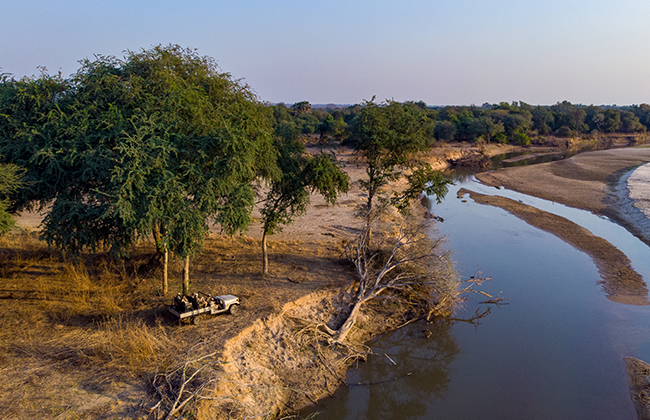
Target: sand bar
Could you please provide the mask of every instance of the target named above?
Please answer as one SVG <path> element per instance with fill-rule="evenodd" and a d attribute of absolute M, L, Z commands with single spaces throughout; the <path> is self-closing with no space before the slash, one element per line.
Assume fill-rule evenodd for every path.
<path fill-rule="evenodd" d="M 479 180 L 488 185 L 502 187 L 606 216 L 617 222 L 650 246 L 650 224 L 643 223 L 645 218 L 640 216 L 640 212 L 633 207 L 633 202 L 626 196 L 625 189 L 628 175 L 636 168 L 645 163 L 650 162 L 650 147 L 635 147 L 633 148 L 615 149 L 581 153 L 568 159 L 529 166 L 508 168 L 476 174 Z"/>
<path fill-rule="evenodd" d="M 601 284 L 608 298 L 615 302 L 632 305 L 649 305 L 648 292 L 646 285 L 642 277 L 633 269 L 627 256 L 603 238 L 593 235 L 590 231 L 565 218 L 536 208 L 505 197 L 481 194 L 462 188 L 457 193 L 459 198 L 466 194 L 477 203 L 500 207 L 531 225 L 553 234 L 574 247 L 586 253 L 591 257 L 598 268 L 602 278 Z"/>

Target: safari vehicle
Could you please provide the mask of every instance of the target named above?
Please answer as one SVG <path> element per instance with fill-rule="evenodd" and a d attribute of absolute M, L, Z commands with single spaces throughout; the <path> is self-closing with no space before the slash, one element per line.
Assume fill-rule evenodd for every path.
<path fill-rule="evenodd" d="M 169 306 L 169 312 L 179 319 L 179 324 L 190 321 L 194 324 L 200 323 L 206 316 L 219 314 L 227 312 L 234 315 L 239 309 L 240 299 L 233 295 L 212 296 L 201 292 L 190 295 L 182 295 L 179 293 L 174 299 L 172 305 Z"/>

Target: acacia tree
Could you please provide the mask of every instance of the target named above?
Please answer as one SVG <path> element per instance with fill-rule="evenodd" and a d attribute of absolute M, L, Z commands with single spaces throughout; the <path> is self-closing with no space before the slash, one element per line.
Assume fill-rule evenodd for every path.
<path fill-rule="evenodd" d="M 433 121 L 417 108 L 390 101 L 379 105 L 371 101 L 365 103 L 354 122 L 352 132 L 352 139 L 355 145 L 355 152 L 363 158 L 366 164 L 367 180 L 361 180 L 361 184 L 368 194 L 365 211 L 367 224 L 369 224 L 376 197 L 383 198 L 399 208 L 408 208 L 408 202 L 423 192 L 435 196 L 439 203 L 444 197 L 450 183 L 438 171 L 434 171 L 430 166 L 417 158 L 417 153 L 425 151 L 432 137 Z M 391 182 L 406 177 L 408 187 L 401 191 L 395 191 L 389 199 L 385 194 L 384 188 Z"/>
<path fill-rule="evenodd" d="M 349 185 L 349 177 L 337 164 L 332 156 L 324 153 L 313 156 L 307 154 L 304 144 L 295 137 L 276 139 L 276 147 L 279 153 L 278 162 L 282 175 L 271 183 L 262 208 L 263 224 L 262 248 L 263 274 L 268 274 L 268 263 L 267 236 L 281 231 L 283 226 L 291 223 L 298 217 L 305 213 L 310 202 L 310 193 L 317 193 L 324 197 L 328 204 L 335 204 L 338 194 L 342 192 L 347 192 Z"/>
<path fill-rule="evenodd" d="M 424 193 L 435 196 L 439 203 L 446 195 L 450 182 L 428 165 L 419 161 L 414 154 L 424 151 L 428 144 L 432 129 L 431 121 L 415 107 L 410 107 L 391 101 L 385 104 L 365 103 L 354 124 L 353 139 L 356 143 L 356 152 L 364 158 L 368 179 L 361 182 L 368 195 L 365 211 L 364 224 L 358 236 L 347 245 L 346 252 L 356 269 L 355 292 L 345 322 L 336 329 L 323 326 L 336 342 L 343 342 L 356 322 L 359 312 L 364 304 L 390 291 L 415 291 L 427 305 L 438 310 L 457 299 L 455 292 L 457 284 L 449 270 L 449 263 L 439 248 L 439 242 L 430 238 L 426 223 L 416 223 L 408 216 L 413 199 Z M 378 242 L 371 247 L 371 233 L 374 226 L 381 221 L 381 213 L 389 206 L 397 207 L 405 221 L 394 233 L 390 233 L 391 228 L 382 228 Z M 407 187 L 389 194 L 384 189 L 389 183 L 405 177 Z M 374 202 L 377 197 L 381 205 L 376 206 Z"/>
<path fill-rule="evenodd" d="M 114 256 L 125 256 L 137 241 L 156 232 L 161 250 L 169 250 L 186 262 L 183 289 L 187 292 L 189 258 L 202 246 L 210 218 L 216 220 L 225 232 L 231 234 L 248 226 L 255 197 L 253 182 L 260 178 L 274 178 L 277 173 L 269 112 L 246 85 L 219 71 L 213 59 L 199 56 L 195 51 L 172 45 L 127 53 L 123 60 L 99 56 L 94 61 L 84 60 L 81 69 L 69 80 L 43 75 L 39 78 L 7 81 L 10 94 L 4 95 L 2 107 L 10 107 L 10 123 L 2 132 L 1 143 L 5 158 L 26 168 L 29 186 L 20 196 L 21 205 L 50 209 L 44 221 L 42 235 L 51 244 L 70 252 L 107 247 Z"/>

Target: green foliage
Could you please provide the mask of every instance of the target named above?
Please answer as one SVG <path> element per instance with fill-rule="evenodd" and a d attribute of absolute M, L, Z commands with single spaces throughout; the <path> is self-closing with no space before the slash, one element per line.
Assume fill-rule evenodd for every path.
<path fill-rule="evenodd" d="M 334 138 L 337 142 L 342 142 L 347 135 L 348 124 L 344 121 L 342 117 L 335 119 L 332 114 L 328 114 L 324 121 L 320 125 L 318 129 L 322 137 L 326 137 L 330 136 Z"/>
<path fill-rule="evenodd" d="M 1 127 L 1 144 L 5 159 L 25 167 L 27 185 L 17 202 L 22 206 L 51 206 L 44 222 L 43 237 L 51 244 L 70 251 L 107 247 L 116 255 L 124 255 L 138 239 L 156 230 L 160 233 L 161 243 L 182 258 L 195 252 L 202 243 L 210 217 L 216 219 L 228 234 L 248 227 L 255 194 L 253 183 L 258 178 L 273 178 L 278 174 L 272 142 L 272 115 L 246 85 L 219 71 L 212 58 L 199 56 L 195 51 L 172 45 L 127 53 L 124 60 L 99 56 L 93 61 L 85 60 L 77 73 L 69 80 L 43 75 L 36 79 L 4 81 L 0 107 L 3 115 L 10 115 Z"/>
<path fill-rule="evenodd" d="M 612 133 L 618 131 L 621 125 L 620 113 L 617 111 L 612 109 L 608 109 L 604 111 L 603 128 L 604 131 Z"/>
<path fill-rule="evenodd" d="M 456 132 L 456 127 L 454 123 L 450 121 L 443 121 L 435 125 L 434 136 L 437 140 L 442 141 L 449 141 L 453 140 Z"/>
<path fill-rule="evenodd" d="M 8 232 L 15 226 L 15 222 L 13 218 L 13 212 L 12 203 L 10 198 L 12 194 L 20 189 L 24 185 L 22 179 L 24 171 L 19 168 L 18 166 L 10 164 L 2 164 L 0 167 L 0 235 L 4 235 Z"/>
<path fill-rule="evenodd" d="M 339 193 L 348 191 L 349 185 L 349 177 L 334 160 L 333 156 L 323 153 L 313 156 L 306 153 L 304 144 L 297 140 L 278 138 L 275 143 L 276 147 L 279 152 L 278 163 L 282 175 L 271 183 L 270 188 L 264 201 L 264 205 L 261 211 L 263 218 L 263 229 L 265 234 L 273 234 L 281 231 L 283 225 L 292 223 L 295 218 L 304 214 L 310 201 L 309 199 L 310 193 L 317 193 L 323 196 L 328 204 L 334 204 Z"/>
<path fill-rule="evenodd" d="M 412 183 L 405 191 L 394 196 L 391 202 L 399 208 L 406 208 L 403 203 L 422 192 L 424 184 L 428 181 L 433 183 L 432 191 L 439 191 L 443 197 L 447 190 L 436 189 L 439 182 L 445 185 L 449 182 L 439 177 L 434 177 L 430 168 L 423 165 L 414 159 L 416 153 L 426 149 L 433 130 L 433 121 L 417 108 L 391 101 L 379 105 L 371 101 L 365 103 L 354 122 L 352 133 L 356 153 L 362 156 L 366 162 L 368 179 L 360 182 L 368 194 L 366 209 L 369 216 L 373 207 L 373 201 L 388 183 L 402 177 L 404 170 L 412 169 L 412 175 L 408 180 Z M 433 179 L 426 179 L 429 175 Z"/>
<path fill-rule="evenodd" d="M 533 129 L 537 130 L 538 134 L 543 135 L 550 134 L 552 130 L 551 127 L 554 123 L 554 119 L 553 115 L 547 108 L 543 107 L 536 107 L 532 109 L 531 114 L 533 126 Z"/>
<path fill-rule="evenodd" d="M 572 133 L 585 132 L 588 130 L 588 126 L 585 122 L 586 110 L 567 101 L 564 101 L 549 108 L 554 114 L 554 126 L 556 130 L 558 130 L 563 127 L 567 127 Z"/>
<path fill-rule="evenodd" d="M 296 139 L 276 138 L 275 145 L 279 153 L 278 160 L 281 176 L 271 182 L 261 212 L 263 219 L 263 236 L 262 240 L 263 272 L 266 276 L 268 269 L 268 263 L 266 241 L 267 235 L 271 235 L 281 231 L 284 225 L 290 224 L 298 217 L 305 213 L 310 202 L 310 193 L 317 193 L 324 197 L 328 204 L 334 204 L 339 193 L 348 191 L 349 185 L 349 176 L 343 172 L 332 155 L 322 153 L 312 156 L 307 153 L 304 144 Z"/>
<path fill-rule="evenodd" d="M 516 141 L 517 144 L 521 146 L 528 146 L 532 143 L 530 139 L 522 129 L 522 131 L 518 131 L 514 134 Z"/>
<path fill-rule="evenodd" d="M 646 132 L 646 127 L 641 124 L 639 119 L 633 112 L 629 111 L 622 111 L 621 114 L 621 131 L 627 133 L 642 132 Z"/>
<path fill-rule="evenodd" d="M 429 107 L 423 102 L 408 101 L 401 104 L 413 113 L 420 113 L 431 121 L 433 130 L 429 142 L 434 140 L 446 142 L 457 141 L 473 142 L 479 139 L 489 142 L 526 144 L 521 132 L 532 142 L 535 136 L 555 135 L 561 137 L 601 132 L 622 133 L 644 133 L 650 126 L 650 105 L 645 104 L 622 107 L 611 106 L 605 107 L 576 105 L 567 101 L 559 102 L 552 106 L 533 106 L 523 102 L 518 102 L 493 104 L 485 103 L 480 108 L 475 106 L 461 106 Z M 350 136 L 354 122 L 365 105 L 358 104 L 344 108 L 340 107 L 324 110 L 312 108 L 308 102 L 301 102 L 288 109 L 283 103 L 271 106 L 276 122 L 276 133 L 281 136 L 289 122 L 302 134 L 321 133 L 321 141 L 333 137 L 344 145 L 354 145 L 354 137 Z"/>
<path fill-rule="evenodd" d="M 298 117 L 308 114 L 311 110 L 311 104 L 307 101 L 296 102 L 292 107 L 292 111 L 293 110 L 295 116 Z"/>
<path fill-rule="evenodd" d="M 429 196 L 434 196 L 439 205 L 446 195 L 451 182 L 443 177 L 441 172 L 433 169 L 429 164 L 424 163 L 412 168 L 411 172 L 406 176 L 407 182 L 407 187 L 402 191 L 393 193 L 390 203 L 402 212 L 407 211 L 411 202 L 423 193 Z"/>
<path fill-rule="evenodd" d="M 555 134 L 560 137 L 573 137 L 575 134 L 576 133 L 567 126 L 562 126 L 557 130 Z"/>
<path fill-rule="evenodd" d="M 635 105 L 630 108 L 630 111 L 638 118 L 640 123 L 647 128 L 650 128 L 650 105 L 646 104 L 639 105 Z"/>

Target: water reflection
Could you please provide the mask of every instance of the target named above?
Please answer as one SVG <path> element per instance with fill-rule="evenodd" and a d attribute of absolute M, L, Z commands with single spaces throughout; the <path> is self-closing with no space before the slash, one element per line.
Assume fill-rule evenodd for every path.
<path fill-rule="evenodd" d="M 492 170 L 507 167 L 524 166 L 555 161 L 569 158 L 577 154 L 588 151 L 603 150 L 612 148 L 612 144 L 603 144 L 593 143 L 577 148 L 572 148 L 564 149 L 559 151 L 555 150 L 550 150 L 546 152 L 537 153 L 529 151 L 524 151 L 512 152 L 494 156 L 490 158 Z"/>
<path fill-rule="evenodd" d="M 331 398 L 324 401 L 327 406 L 327 418 L 348 419 L 409 419 L 424 418 L 433 400 L 443 398 L 451 380 L 451 365 L 460 352 L 460 348 L 452 333 L 453 322 L 445 320 L 437 320 L 430 324 L 422 322 L 412 324 L 377 339 L 370 344 L 375 354 L 364 364 L 362 369 L 357 369 L 348 379 L 350 386 L 339 391 L 338 398 Z M 307 415 L 317 409 L 312 408 L 300 414 Z"/>
<path fill-rule="evenodd" d="M 624 369 L 623 357 L 630 355 L 650 361 L 650 306 L 622 305 L 612 302 L 612 296 L 621 292 L 617 282 L 605 283 L 605 294 L 597 283 L 603 274 L 578 244 L 569 244 L 544 230 L 545 224 L 535 228 L 497 207 L 479 205 L 472 200 L 455 198 L 458 188 L 465 187 L 492 195 L 498 191 L 475 183 L 465 184 L 471 177 L 471 172 L 454 171 L 450 176 L 456 183 L 443 203 L 430 206 L 433 212 L 446 220 L 439 225 L 440 233 L 447 234 L 460 274 L 473 274 L 478 268 L 495 279 L 486 291 L 495 294 L 502 291 L 511 304 L 485 318 L 478 329 L 464 323 L 418 324 L 382 337 L 371 343 L 377 355 L 349 374 L 349 381 L 356 385 L 342 388 L 335 398 L 327 399 L 319 406 L 324 412 L 316 419 L 380 419 L 479 418 L 485 420 L 521 419 L 636 419 Z M 499 194 L 572 220 L 621 249 L 632 261 L 631 267 L 647 278 L 650 274 L 650 259 L 647 247 L 619 226 L 591 214 L 500 189 Z M 475 300 L 460 310 L 459 316 L 471 315 L 480 305 Z M 635 281 L 639 293 L 630 293 L 645 301 L 647 293 L 642 281 Z M 431 337 L 424 337 L 424 329 L 430 329 Z"/>

